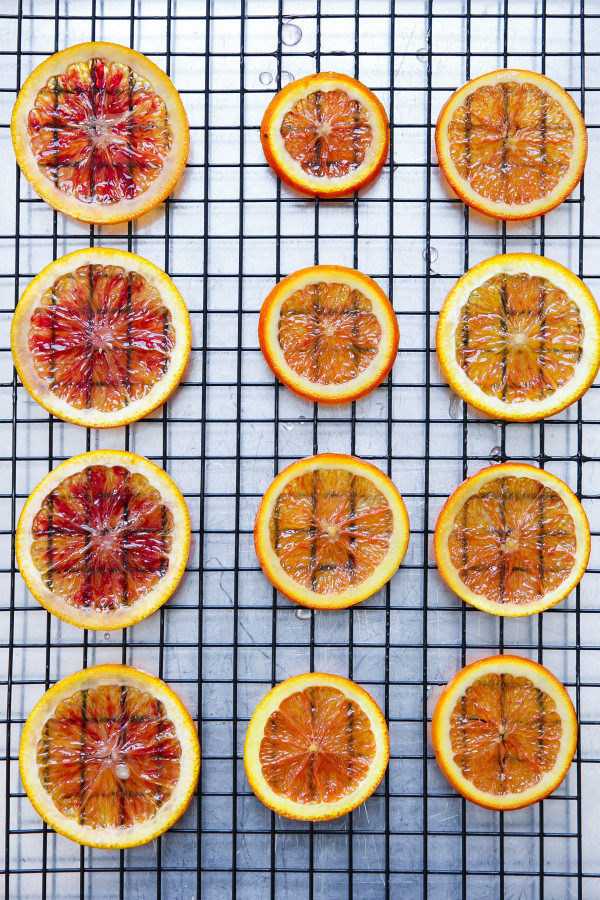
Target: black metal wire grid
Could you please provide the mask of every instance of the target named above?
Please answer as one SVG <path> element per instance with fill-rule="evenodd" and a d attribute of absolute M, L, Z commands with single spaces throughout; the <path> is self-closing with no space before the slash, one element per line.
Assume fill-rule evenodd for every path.
<path fill-rule="evenodd" d="M 598 580 L 598 416 L 595 387 L 575 407 L 539 425 L 498 425 L 476 415 L 450 395 L 439 375 L 431 335 L 446 290 L 472 264 L 497 252 L 527 250 L 557 258 L 595 287 L 599 184 L 595 170 L 598 118 L 600 4 L 568 0 L 317 0 L 4 0 L 0 6 L 0 129 L 3 215 L 0 230 L 2 306 L 0 455 L 4 594 L 1 609 L 2 763 L 7 797 L 0 816 L 4 833 L 2 871 L 5 898 L 200 898 L 374 900 L 381 898 L 600 898 L 598 826 L 598 632 L 595 591 Z M 128 852 L 84 850 L 49 831 L 33 811 L 19 781 L 17 758 L 22 722 L 49 684 L 86 665 L 109 660 L 138 665 L 168 680 L 198 719 L 203 751 L 201 790 L 184 819 L 156 843 Z M 30 399 L 14 375 L 7 336 L 12 312 L 24 285 L 50 260 L 89 243 L 130 249 L 166 268 L 187 301 L 193 321 L 193 358 L 183 383 L 164 410 L 132 427 L 108 433 L 89 432 L 50 418 Z M 16 92 L 33 66 L 55 50 L 91 38 L 131 44 L 154 59 L 174 78 L 191 120 L 192 153 L 183 181 L 163 208 L 128 226 L 88 228 L 57 214 L 33 194 L 14 163 L 8 127 Z M 53 619 L 27 594 L 15 564 L 12 535 L 25 497 L 49 469 L 70 455 L 99 447 L 127 448 L 146 455 L 167 469 L 184 491 L 193 519 L 193 550 L 178 594 L 158 614 L 121 634 L 84 632 Z M 461 604 L 440 582 L 431 556 L 430 533 L 443 500 L 468 473 L 505 459 L 533 461 L 563 477 L 584 500 L 594 534 L 590 569 L 575 594 L 549 613 L 521 621 L 502 621 Z M 252 546 L 252 520 L 262 492 L 281 467 L 300 456 L 328 450 L 355 453 L 387 470 L 406 498 L 411 520 L 411 546 L 401 570 L 383 591 L 351 612 L 311 613 L 275 594 L 260 572 Z M 468 78 L 508 64 L 544 72 L 568 88 L 586 115 L 591 147 L 584 186 L 545 220 L 515 226 L 493 223 L 464 208 L 444 187 L 430 143 L 438 110 L 451 92 Z M 462 664 L 500 649 L 541 660 L 567 684 L 578 710 L 581 730 L 577 757 L 564 784 L 552 797 L 532 809 L 503 815 L 480 810 L 455 795 L 435 766 L 427 726 L 440 688 Z M 329 671 L 355 678 L 377 698 L 390 724 L 392 758 L 387 776 L 373 798 L 349 817 L 320 825 L 293 823 L 271 814 L 253 797 L 242 770 L 241 753 L 248 718 L 271 684 L 308 669 Z M 260 304 L 276 280 L 299 267 L 321 262 L 351 265 L 375 277 L 392 298 L 401 326 L 401 351 L 391 377 L 374 394 L 344 409 L 323 409 L 293 397 L 273 380 L 259 353 L 256 328 Z M 349 201 L 303 200 L 278 183 L 264 162 L 258 138 L 259 121 L 272 93 L 290 78 L 335 69 L 358 77 L 376 91 L 389 111 L 392 137 L 389 163 L 374 186 Z"/>

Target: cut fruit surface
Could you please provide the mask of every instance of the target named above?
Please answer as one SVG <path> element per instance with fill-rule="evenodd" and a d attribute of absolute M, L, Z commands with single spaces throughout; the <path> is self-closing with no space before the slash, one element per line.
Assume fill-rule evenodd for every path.
<path fill-rule="evenodd" d="M 282 181 L 305 194 L 322 197 L 338 197 L 350 194 L 368 185 L 379 173 L 387 158 L 389 146 L 389 123 L 383 106 L 371 91 L 355 79 L 336 73 L 320 73 L 292 82 L 277 93 L 266 110 L 261 127 L 261 140 L 268 163 Z"/>
<path fill-rule="evenodd" d="M 503 69 L 479 77 L 467 83 L 453 94 L 441 111 L 436 128 L 436 148 L 440 166 L 451 186 L 465 203 L 486 214 L 501 219 L 527 219 L 545 214 L 564 200 L 580 181 L 587 154 L 587 133 L 581 113 L 569 95 L 559 85 L 542 75 L 525 70 Z"/>
<path fill-rule="evenodd" d="M 492 809 L 518 809 L 539 801 L 556 789 L 565 777 L 575 752 L 577 739 L 577 722 L 572 703 L 563 685 L 543 666 L 524 658 L 502 655 L 481 660 L 463 668 L 447 685 L 437 703 L 432 722 L 432 738 L 437 760 L 442 770 L 456 790 L 474 803 Z"/>
<path fill-rule="evenodd" d="M 437 353 L 441 368 L 452 389 L 466 402 L 490 416 L 511 420 L 529 421 L 556 414 L 579 399 L 596 377 L 600 364 L 600 315 L 594 298 L 583 282 L 560 264 L 534 254 L 507 254 L 491 258 L 470 269 L 451 290 L 440 312 L 436 336 Z"/>
<path fill-rule="evenodd" d="M 263 355 L 276 376 L 295 392 L 311 400 L 327 403 L 349 402 L 363 396 L 379 385 L 390 371 L 397 353 L 399 337 L 397 320 L 388 298 L 373 280 L 355 270 L 343 267 L 322 265 L 300 270 L 279 282 L 266 299 L 261 310 L 258 333 Z"/>
<path fill-rule="evenodd" d="M 362 601 L 380 589 L 391 577 L 402 561 L 408 544 L 409 528 L 408 518 L 402 498 L 390 479 L 374 466 L 355 457 L 336 454 L 321 454 L 293 463 L 280 473 L 264 495 L 257 514 L 254 532 L 256 552 L 264 572 L 277 589 L 297 603 L 316 608 L 343 608 Z"/>
<path fill-rule="evenodd" d="M 578 584 L 586 568 L 590 552 L 590 531 L 585 513 L 578 499 L 562 481 L 549 473 L 528 465 L 508 463 L 487 468 L 466 480 L 446 502 L 435 527 L 434 546 L 439 571 L 452 590 L 469 603 L 495 615 L 520 616 L 542 611 L 558 603 Z"/>
<path fill-rule="evenodd" d="M 70 422 L 88 427 L 116 427 L 136 421 L 163 404 L 179 384 L 189 357 L 191 345 L 191 325 L 186 306 L 171 279 L 153 264 L 133 254 L 114 249 L 90 248 L 72 253 L 50 264 L 28 286 L 17 305 L 11 331 L 11 346 L 17 372 L 27 390 L 48 412 Z"/>
<path fill-rule="evenodd" d="M 12 138 L 19 166 L 38 194 L 60 212 L 88 222 L 118 222 L 136 218 L 161 203 L 174 188 L 185 166 L 189 145 L 189 131 L 186 115 L 177 91 L 166 74 L 147 58 L 134 50 L 112 43 L 95 42 L 76 45 L 55 54 L 36 68 L 23 85 L 14 108 L 11 123 Z"/>
<path fill-rule="evenodd" d="M 185 568 L 190 544 L 190 521 L 183 496 L 167 474 L 145 458 L 123 451 L 92 451 L 62 463 L 45 477 L 26 501 L 18 525 L 16 537 L 16 557 L 22 575 L 33 596 L 52 613 L 73 624 L 92 629 L 108 630 L 126 627 L 144 618 L 164 603 L 177 587 Z"/>
<path fill-rule="evenodd" d="M 131 667 L 120 665 L 102 665 L 89 668 L 63 679 L 47 691 L 27 719 L 21 740 L 20 755 L 21 778 L 28 796 L 39 815 L 56 831 L 81 844 L 95 847 L 118 848 L 138 846 L 157 837 L 173 825 L 186 810 L 197 784 L 200 761 L 200 748 L 194 723 L 178 696 L 163 681 Z"/>
<path fill-rule="evenodd" d="M 386 722 L 379 708 L 370 696 L 354 682 L 332 675 L 313 673 L 290 678 L 271 690 L 255 710 L 249 725 L 244 748 L 244 764 L 251 787 L 260 800 L 280 815 L 301 820 L 323 820 L 335 818 L 350 812 L 371 795 L 383 777 L 389 758 L 389 736 Z"/>

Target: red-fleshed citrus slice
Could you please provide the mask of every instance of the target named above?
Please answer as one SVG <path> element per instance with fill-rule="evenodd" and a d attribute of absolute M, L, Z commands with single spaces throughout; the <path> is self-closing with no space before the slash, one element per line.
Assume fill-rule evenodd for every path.
<path fill-rule="evenodd" d="M 276 376 L 292 390 L 308 399 L 331 404 L 349 402 L 363 396 L 379 385 L 390 371 L 397 353 L 399 337 L 397 320 L 389 300 L 381 289 L 372 279 L 350 268 L 321 265 L 300 270 L 280 281 L 266 299 L 261 310 L 258 333 L 263 355 Z"/>
<path fill-rule="evenodd" d="M 265 112 L 261 127 L 261 141 L 268 163 L 282 181 L 301 192 L 313 196 L 334 198 L 349 195 L 370 184 L 378 175 L 387 158 L 389 147 L 389 122 L 383 105 L 367 87 L 349 76 L 331 72 L 311 75 L 290 83 L 275 95 Z"/>
<path fill-rule="evenodd" d="M 121 848 L 138 846 L 154 839 L 171 827 L 185 811 L 197 785 L 200 761 L 200 747 L 194 723 L 179 697 L 162 681 L 136 669 L 122 665 L 98 665 L 71 675 L 49 689 L 31 712 L 24 727 L 20 749 L 20 773 L 27 795 L 39 815 L 57 832 L 78 843 L 94 847 Z"/>
<path fill-rule="evenodd" d="M 432 738 L 438 764 L 455 789 L 474 803 L 495 810 L 518 809 L 539 801 L 555 790 L 563 780 L 574 756 L 577 740 L 577 720 L 573 705 L 563 685 L 544 667 L 527 659 L 508 655 L 500 655 L 481 660 L 465 667 L 448 684 L 437 702 L 432 721 Z"/>
<path fill-rule="evenodd" d="M 164 603 L 177 587 L 185 568 L 190 544 L 190 520 L 183 496 L 167 474 L 147 459 L 125 451 L 99 450 L 74 457 L 53 469 L 31 493 L 20 516 L 16 536 L 16 558 L 21 573 L 31 593 L 48 610 L 71 624 L 101 630 L 124 628 L 146 617 Z"/>
<path fill-rule="evenodd" d="M 524 464 L 508 463 L 487 468 L 463 482 L 446 502 L 435 526 L 434 547 L 439 571 L 452 590 L 473 606 L 496 615 L 521 616 L 543 611 L 564 599 L 579 582 L 585 571 L 590 553 L 590 531 L 586 515 L 577 497 L 560 479 L 546 471 Z"/>
<path fill-rule="evenodd" d="M 538 73 L 513 69 L 503 69 L 479 77 L 467 83 L 453 94 L 442 109 L 436 127 L 436 149 L 440 166 L 452 188 L 464 202 L 485 214 L 500 219 L 527 219 L 546 214 L 568 197 L 580 181 L 587 156 L 587 133 L 581 113 L 571 98 L 558 84 Z"/>
<path fill-rule="evenodd" d="M 50 264 L 29 285 L 18 303 L 11 330 L 11 345 L 16 369 L 26 389 L 49 413 L 82 426 L 101 428 L 126 425 L 143 417 L 165 402 L 178 385 L 188 360 L 191 346 L 191 326 L 187 308 L 171 279 L 153 264 L 133 254 L 114 249 L 90 248 L 72 253 Z"/>
<path fill-rule="evenodd" d="M 134 50 L 113 43 L 94 42 L 75 45 L 53 55 L 35 69 L 21 89 L 12 114 L 11 131 L 18 163 L 25 176 L 39 195 L 58 211 L 87 222 L 112 223 L 134 219 L 157 206 L 172 192 L 185 166 L 189 147 L 189 130 L 185 111 L 178 94 L 169 77 L 147 58 Z"/>
<path fill-rule="evenodd" d="M 389 734 L 384 716 L 370 695 L 351 680 L 328 674 L 314 673 L 290 678 L 272 689 L 256 708 L 249 725 L 244 748 L 244 764 L 249 783 L 257 797 L 268 807 L 285 817 L 302 820 L 324 820 L 336 818 L 350 812 L 370 796 L 383 778 L 389 759 Z"/>
<path fill-rule="evenodd" d="M 402 498 L 390 479 L 374 466 L 355 457 L 328 453 L 300 460 L 287 467 L 277 476 L 264 495 L 257 514 L 254 531 L 255 548 L 263 571 L 279 591 L 299 604 L 315 608 L 343 608 L 361 602 L 376 592 L 391 578 L 403 559 L 409 540 L 408 516 Z"/>

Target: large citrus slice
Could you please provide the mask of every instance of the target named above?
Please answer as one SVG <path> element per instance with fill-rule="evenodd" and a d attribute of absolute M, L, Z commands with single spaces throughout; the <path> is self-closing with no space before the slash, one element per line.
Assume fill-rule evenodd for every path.
<path fill-rule="evenodd" d="M 34 70 L 21 89 L 12 114 L 11 131 L 18 163 L 23 173 L 39 195 L 58 211 L 87 222 L 108 223 L 134 219 L 161 203 L 174 188 L 186 164 L 189 145 L 189 132 L 186 114 L 178 94 L 169 77 L 146 57 L 132 49 L 111 43 L 95 42 L 75 45 L 51 56 Z"/>
<path fill-rule="evenodd" d="M 71 675 L 50 688 L 31 712 L 24 727 L 20 750 L 20 773 L 27 795 L 38 813 L 55 831 L 81 844 L 106 848 L 123 848 L 137 846 L 153 840 L 173 825 L 185 811 L 197 785 L 200 761 L 200 750 L 196 728 L 181 700 L 164 682 L 137 669 L 121 665 L 99 665 Z"/>
<path fill-rule="evenodd" d="M 255 548 L 263 570 L 278 591 L 300 604 L 315 608 L 344 608 L 365 600 L 378 590 L 391 578 L 403 559 L 409 541 L 409 521 L 402 498 L 390 479 L 374 466 L 355 457 L 326 453 L 297 461 L 282 471 L 274 480 L 263 497 L 257 514 L 254 531 Z"/>
<path fill-rule="evenodd" d="M 481 660 L 463 668 L 446 686 L 437 703 L 432 720 L 432 738 L 437 760 L 442 770 L 455 789 L 468 799 L 481 806 L 497 810 L 522 808 L 542 799 L 556 789 L 563 780 L 574 756 L 577 740 L 577 720 L 573 705 L 563 685 L 543 666 L 522 657 L 500 655 Z"/>
<path fill-rule="evenodd" d="M 389 736 L 385 718 L 372 698 L 354 682 L 334 675 L 315 673 L 290 678 L 271 690 L 255 710 L 248 728 L 244 750 L 244 765 L 249 782 L 257 797 L 268 807 L 285 817 L 303 820 L 324 820 L 336 818 L 351 811 L 371 795 L 383 777 L 389 760 Z"/>
<path fill-rule="evenodd" d="M 487 468 L 463 482 L 446 502 L 436 524 L 434 546 L 439 571 L 452 590 L 466 601 L 482 610 L 498 615 L 520 616 L 542 611 L 558 603 L 578 584 L 585 570 L 590 554 L 590 531 L 585 513 L 578 499 L 562 481 L 548 472 L 529 465 L 508 463 Z"/>
<path fill-rule="evenodd" d="M 528 219 L 545 214 L 563 201 L 580 181 L 587 154 L 587 133 L 581 113 L 569 95 L 558 85 L 547 77 L 530 71 L 503 69 L 479 77 L 467 83 L 453 94 L 442 109 L 436 127 L 436 148 L 440 166 L 453 189 L 465 203 L 486 214 L 501 219 Z"/>
<path fill-rule="evenodd" d="M 16 536 L 16 558 L 22 575 L 33 596 L 51 612 L 68 622 L 86 628 L 105 630 L 124 628 L 146 617 L 166 601 L 178 585 L 186 564 L 190 541 L 190 520 L 183 496 L 168 475 L 147 459 L 125 451 L 98 450 L 74 457 L 58 466 L 45 477 L 30 495 L 20 516 Z"/>
<path fill-rule="evenodd" d="M 593 381 L 600 367 L 600 315 L 594 298 L 582 281 L 558 263 L 533 254 L 510 254 L 493 257 L 472 268 L 452 289 L 441 310 L 437 330 L 437 352 L 441 368 L 450 385 L 463 400 L 492 417 L 514 420 L 531 420 L 555 414 L 580 398 Z"/>
<path fill-rule="evenodd" d="M 302 78 L 287 85 L 273 98 L 264 115 L 261 127 L 261 141 L 268 163 L 282 181 L 305 194 L 331 198 L 349 195 L 371 183 L 379 173 L 387 158 L 389 146 L 389 123 L 384 107 L 371 91 L 355 79 L 338 73 L 321 73 Z"/>

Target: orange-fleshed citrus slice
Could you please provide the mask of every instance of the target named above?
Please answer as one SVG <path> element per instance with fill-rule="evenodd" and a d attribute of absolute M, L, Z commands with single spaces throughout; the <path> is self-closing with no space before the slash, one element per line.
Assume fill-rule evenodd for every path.
<path fill-rule="evenodd" d="M 435 526 L 434 547 L 439 571 L 451 589 L 466 601 L 484 611 L 503 616 L 522 616 L 542 611 L 561 601 L 579 582 L 586 568 L 590 553 L 590 531 L 586 515 L 578 499 L 563 481 L 548 472 L 529 465 L 508 463 L 487 468 L 463 482 L 446 502 Z"/>
<path fill-rule="evenodd" d="M 87 222 L 110 223 L 135 219 L 161 203 L 173 190 L 186 164 L 189 145 L 189 130 L 185 111 L 178 94 L 169 77 L 147 58 L 134 50 L 112 43 L 95 42 L 75 45 L 51 56 L 35 69 L 21 89 L 12 114 L 11 129 L 14 147 L 20 168 L 37 193 L 58 211 Z"/>
<path fill-rule="evenodd" d="M 302 820 L 326 820 L 336 818 L 350 812 L 370 796 L 381 781 L 389 761 L 389 734 L 384 716 L 370 695 L 352 681 L 330 674 L 312 673 L 290 678 L 272 689 L 256 708 L 249 725 L 244 748 L 244 764 L 248 780 L 256 796 L 267 806 L 284 817 Z"/>
<path fill-rule="evenodd" d="M 72 253 L 50 264 L 31 282 L 18 303 L 11 330 L 11 345 L 16 369 L 26 389 L 50 413 L 73 423 L 90 427 L 121 426 L 140 419 L 164 403 L 178 385 L 189 357 L 191 344 L 191 325 L 186 306 L 171 279 L 153 264 L 133 254 L 114 249 L 90 248 Z"/>
<path fill-rule="evenodd" d="M 74 457 L 58 466 L 45 477 L 30 495 L 20 516 L 16 536 L 16 557 L 21 574 L 34 597 L 48 610 L 69 623 L 92 629 L 105 630 L 124 628 L 146 617 L 164 603 L 177 587 L 185 568 L 190 544 L 190 520 L 183 496 L 167 474 L 147 459 L 125 451 L 99 450 Z"/>
<path fill-rule="evenodd" d="M 432 738 L 438 764 L 455 789 L 468 799 L 481 806 L 497 810 L 522 808 L 542 799 L 555 790 L 563 780 L 574 756 L 577 740 L 577 718 L 566 688 L 546 668 L 528 659 L 505 654 L 481 660 L 462 668 L 446 686 L 437 703 L 432 720 Z"/>
<path fill-rule="evenodd" d="M 302 78 L 289 84 L 276 94 L 266 110 L 261 127 L 261 141 L 268 163 L 282 181 L 299 191 L 312 196 L 330 198 L 346 196 L 370 184 L 379 173 L 387 158 L 389 146 L 389 122 L 384 108 L 376 96 L 365 86 L 351 77 L 336 73 L 321 73 Z"/>
<path fill-rule="evenodd" d="M 400 564 L 408 547 L 409 529 L 408 515 L 401 496 L 389 478 L 373 465 L 351 456 L 326 453 L 297 461 L 285 469 L 277 476 L 264 495 L 257 514 L 254 531 L 255 548 L 264 573 L 279 591 L 299 604 L 315 608 L 344 608 L 360 602 L 371 596 L 389 580 Z"/>
<path fill-rule="evenodd" d="M 509 254 L 494 257 L 477 265 L 458 281 L 443 305 L 438 322 L 436 343 L 440 366 L 451 387 L 465 401 L 488 415 L 503 419 L 527 421 L 553 415 L 578 400 L 594 380 L 600 365 L 600 314 L 592 294 L 579 278 L 558 263 L 533 254 Z"/>
<path fill-rule="evenodd" d="M 397 353 L 399 337 L 397 320 L 390 302 L 379 286 L 370 278 L 350 268 L 321 265 L 300 270 L 279 282 L 266 299 L 261 310 L 258 333 L 261 348 L 267 362 L 277 377 L 298 394 L 312 400 L 327 403 L 345 403 L 361 397 L 379 385 L 390 371 Z"/>
<path fill-rule="evenodd" d="M 453 94 L 442 109 L 436 127 L 436 149 L 440 166 L 452 188 L 464 202 L 483 213 L 501 219 L 527 219 L 542 215 L 556 207 L 574 190 L 581 178 L 587 154 L 587 133 L 581 113 L 569 95 L 558 85 L 547 77 L 530 71 L 503 69 L 479 77 L 467 83 Z"/>
<path fill-rule="evenodd" d="M 78 843 L 94 847 L 121 848 L 138 846 L 154 839 L 171 827 L 187 809 L 197 784 L 200 761 L 200 747 L 194 723 L 179 697 L 162 681 L 136 669 L 122 665 L 98 665 L 71 675 L 49 689 L 31 712 L 24 727 L 20 749 L 20 773 L 27 795 L 39 815 L 57 832 Z"/>

